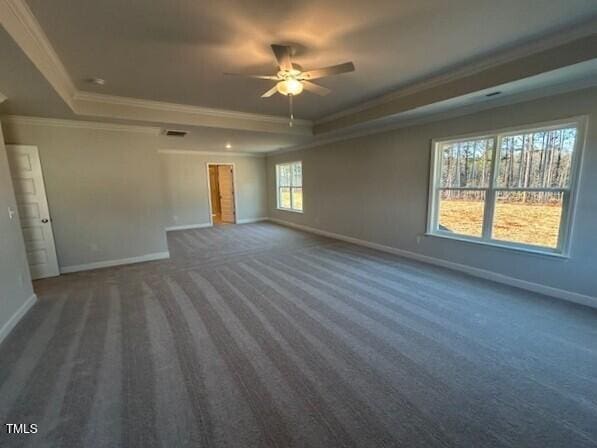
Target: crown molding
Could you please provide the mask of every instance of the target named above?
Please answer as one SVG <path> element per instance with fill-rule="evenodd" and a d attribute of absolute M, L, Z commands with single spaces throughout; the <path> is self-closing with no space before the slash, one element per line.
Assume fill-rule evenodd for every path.
<path fill-rule="evenodd" d="M 312 122 L 307 120 L 295 120 L 290 128 L 288 124 L 288 118 L 275 116 L 232 111 L 157 101 L 116 96 L 78 91 L 73 98 L 76 111 L 79 115 L 98 116 L 130 120 L 143 121 L 181 125 L 239 129 L 244 130 L 274 133 L 312 135 Z"/>
<path fill-rule="evenodd" d="M 73 97 L 77 90 L 61 61 L 40 25 L 27 4 L 24 0 L 0 0 L 0 22 L 14 40 L 70 108 L 73 109 Z"/>
<path fill-rule="evenodd" d="M 220 151 L 222 152 L 214 151 L 191 150 L 175 149 L 158 149 L 158 153 L 162 154 L 173 155 L 209 156 L 228 157 L 226 156 L 235 157 L 244 157 L 263 158 L 267 156 L 267 153 L 252 153 L 236 152 Z"/>
<path fill-rule="evenodd" d="M 24 0 L 0 0 L 0 21 L 9 34 L 64 101 L 76 115 L 158 123 L 225 128 L 286 134 L 312 135 L 312 122 L 308 120 L 294 120 L 294 127 L 289 127 L 287 118 L 283 117 L 239 112 L 156 101 L 130 98 L 79 91 L 73 82 L 41 26 Z"/>
<path fill-rule="evenodd" d="M 547 94 L 545 87 L 502 97 L 462 106 L 458 106 L 433 113 L 423 113 L 417 116 L 396 115 L 391 120 L 367 122 L 349 129 L 342 129 L 317 136 L 310 142 L 267 152 L 267 157 L 324 146 L 328 144 L 355 139 L 372 135 L 381 134 L 409 127 L 470 115 L 475 113 L 548 97 L 564 94 L 570 92 L 597 87 L 597 79 L 592 78 L 578 83 L 562 83 L 550 87 Z"/>
<path fill-rule="evenodd" d="M 469 64 L 461 68 L 438 75 L 335 113 L 315 121 L 314 126 L 315 134 L 328 132 L 385 115 L 402 112 L 394 103 L 402 103 L 406 100 L 420 96 L 428 96 L 429 92 L 454 89 L 454 85 L 460 82 L 478 90 L 478 79 L 485 78 L 489 81 L 494 77 L 499 84 L 534 75 L 540 72 L 552 70 L 597 57 L 597 33 L 597 19 L 593 19 L 572 29 L 507 50 L 495 54 L 478 62 Z M 535 70 L 531 67 L 525 67 L 521 61 L 527 58 L 534 58 L 542 70 Z M 482 88 L 492 88 L 491 82 L 487 82 Z M 502 77 L 495 75 L 500 72 L 508 73 Z M 511 66 L 521 64 L 517 71 Z M 465 88 L 459 94 L 468 93 Z M 427 99 L 428 103 L 434 102 L 432 99 Z"/>
<path fill-rule="evenodd" d="M 130 125 L 123 124 L 73 120 L 24 116 L 10 115 L 1 117 L 2 122 L 11 124 L 20 125 L 39 126 L 69 128 L 88 129 L 110 131 L 118 131 L 142 133 L 156 136 L 160 134 L 161 128 L 157 127 Z"/>
<path fill-rule="evenodd" d="M 10 35 L 76 115 L 166 124 L 212 127 L 273 133 L 309 135 L 329 133 L 342 130 L 371 121 L 486 88 L 584 60 L 597 57 L 597 19 L 593 19 L 572 29 L 557 33 L 549 37 L 499 53 L 478 63 L 468 64 L 464 68 L 440 75 L 326 117 L 314 123 L 307 120 L 296 120 L 293 127 L 288 127 L 288 118 L 240 112 L 79 91 L 74 84 L 39 23 L 24 0 L 0 0 L 0 21 Z"/>
<path fill-rule="evenodd" d="M 158 109 L 165 112 L 174 112 L 196 114 L 203 114 L 220 118 L 229 118 L 246 120 L 276 124 L 283 124 L 288 126 L 288 118 L 284 117 L 260 114 L 241 112 L 219 109 L 165 102 L 141 99 L 88 92 L 78 91 L 74 96 L 75 101 L 81 101 L 100 102 L 117 105 L 153 109 Z M 300 126 L 307 126 L 311 124 L 310 120 L 295 119 L 294 123 Z"/>

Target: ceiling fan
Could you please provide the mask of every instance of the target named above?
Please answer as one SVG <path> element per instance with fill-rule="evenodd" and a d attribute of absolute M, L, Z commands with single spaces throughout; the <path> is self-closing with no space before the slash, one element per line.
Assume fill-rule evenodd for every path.
<path fill-rule="evenodd" d="M 293 97 L 300 94 L 305 90 L 316 94 L 322 96 L 329 94 L 331 90 L 310 81 L 325 77 L 354 71 L 355 67 L 352 62 L 348 62 L 336 65 L 304 71 L 300 65 L 291 61 L 292 50 L 292 46 L 272 44 L 271 46 L 279 67 L 279 71 L 273 75 L 250 75 L 230 73 L 225 73 L 225 75 L 241 76 L 276 81 L 276 84 L 270 89 L 261 95 L 262 98 L 267 98 L 277 93 L 284 95 L 289 97 L 290 111 L 290 119 L 289 126 L 291 126 L 294 118 L 292 109 Z"/>

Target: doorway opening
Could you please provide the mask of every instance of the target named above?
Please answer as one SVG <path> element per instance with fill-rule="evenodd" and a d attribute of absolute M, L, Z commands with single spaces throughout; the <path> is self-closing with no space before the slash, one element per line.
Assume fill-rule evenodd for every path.
<path fill-rule="evenodd" d="M 232 224 L 236 223 L 236 213 L 235 182 L 234 164 L 218 163 L 207 163 L 209 195 L 210 221 L 212 225 Z"/>

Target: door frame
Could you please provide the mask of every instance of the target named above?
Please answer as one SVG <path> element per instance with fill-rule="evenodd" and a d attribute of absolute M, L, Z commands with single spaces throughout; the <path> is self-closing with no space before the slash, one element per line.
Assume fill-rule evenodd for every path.
<path fill-rule="evenodd" d="M 206 174 L 208 191 L 208 212 L 210 225 L 213 226 L 212 206 L 211 197 L 211 188 L 210 175 L 209 170 L 210 166 L 227 165 L 232 167 L 232 172 L 234 195 L 234 204 L 235 220 L 234 224 L 237 224 L 239 220 L 238 217 L 238 207 L 236 175 L 236 170 L 235 163 L 225 162 L 206 162 Z"/>
<path fill-rule="evenodd" d="M 39 148 L 35 145 L 11 144 L 4 144 L 7 152 L 11 149 L 16 149 L 23 148 L 33 150 L 35 153 L 39 163 L 40 173 L 40 193 L 42 193 L 45 201 L 47 216 L 45 219 L 49 220 L 49 242 L 51 246 L 50 248 L 52 253 L 48 255 L 55 261 L 56 269 L 52 271 L 52 275 L 45 277 L 36 277 L 36 279 L 41 278 L 49 278 L 61 275 L 60 266 L 57 253 L 52 221 L 50 206 L 45 186 L 45 180 L 41 158 L 39 154 Z M 21 232 L 23 232 L 20 213 L 19 215 L 19 225 L 21 228 Z M 19 202 L 16 198 L 16 190 L 15 192 L 15 200 L 18 210 Z M 10 172 L 11 179 L 11 183 L 13 182 L 12 177 L 14 173 Z M 9 172 L 10 170 L 10 162 L 9 164 Z M 39 219 L 43 219 L 41 215 Z M 24 233 L 22 238 L 25 238 Z"/>

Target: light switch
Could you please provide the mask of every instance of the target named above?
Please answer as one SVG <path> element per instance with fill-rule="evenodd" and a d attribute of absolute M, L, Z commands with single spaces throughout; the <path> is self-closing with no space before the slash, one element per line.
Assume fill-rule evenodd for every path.
<path fill-rule="evenodd" d="M 16 213 L 16 210 L 15 210 L 9 206 L 8 209 L 8 215 L 10 220 L 12 220 L 14 217 Z"/>

